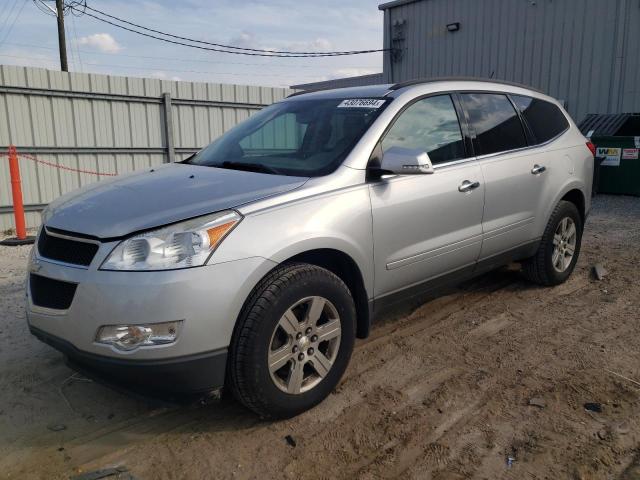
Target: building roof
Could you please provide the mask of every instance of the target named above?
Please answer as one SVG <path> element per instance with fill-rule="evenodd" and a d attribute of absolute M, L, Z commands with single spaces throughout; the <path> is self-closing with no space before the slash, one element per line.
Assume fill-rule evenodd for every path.
<path fill-rule="evenodd" d="M 380 10 L 384 10 L 400 6 L 407 4 L 414 3 L 423 0 L 396 0 L 388 2 L 379 5 L 378 8 Z"/>

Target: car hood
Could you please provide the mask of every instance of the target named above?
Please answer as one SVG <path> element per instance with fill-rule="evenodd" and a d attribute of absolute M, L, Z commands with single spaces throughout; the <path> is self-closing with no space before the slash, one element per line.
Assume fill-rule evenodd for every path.
<path fill-rule="evenodd" d="M 60 197 L 48 206 L 43 216 L 43 220 L 46 226 L 77 233 L 103 238 L 121 237 L 137 231 L 158 227 L 186 219 L 235 207 L 298 188 L 306 182 L 307 178 L 277 175 L 183 164 L 167 164 L 148 170 L 134 173 L 90 185 Z"/>

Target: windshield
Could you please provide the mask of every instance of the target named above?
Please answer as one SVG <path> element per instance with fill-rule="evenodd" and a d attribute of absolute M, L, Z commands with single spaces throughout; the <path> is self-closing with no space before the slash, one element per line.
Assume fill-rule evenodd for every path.
<path fill-rule="evenodd" d="M 339 166 L 355 144 L 386 105 L 387 101 L 383 99 L 335 99 L 305 100 L 301 99 L 281 102 L 267 107 L 232 129 L 185 162 L 190 164 L 255 171 L 265 173 L 295 176 L 321 176 L 332 172 Z"/>

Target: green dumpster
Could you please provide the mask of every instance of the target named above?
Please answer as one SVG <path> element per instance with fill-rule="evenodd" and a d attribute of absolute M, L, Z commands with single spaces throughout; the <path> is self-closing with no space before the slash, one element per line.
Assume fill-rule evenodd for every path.
<path fill-rule="evenodd" d="M 640 114 L 593 114 L 587 116 L 579 126 L 582 132 L 596 147 L 596 156 L 600 164 L 596 189 L 598 193 L 623 194 L 640 196 Z"/>

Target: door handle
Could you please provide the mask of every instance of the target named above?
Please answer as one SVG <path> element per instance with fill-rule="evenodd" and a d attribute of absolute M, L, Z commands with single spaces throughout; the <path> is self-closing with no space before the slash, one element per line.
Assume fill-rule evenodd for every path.
<path fill-rule="evenodd" d="M 541 165 L 535 164 L 531 171 L 532 174 L 537 175 L 542 173 L 546 171 L 546 167 Z"/>
<path fill-rule="evenodd" d="M 479 187 L 480 185 L 481 184 L 477 181 L 473 182 L 466 180 L 462 182 L 462 183 L 458 188 L 459 192 L 460 192 L 464 193 L 469 192 Z"/>

